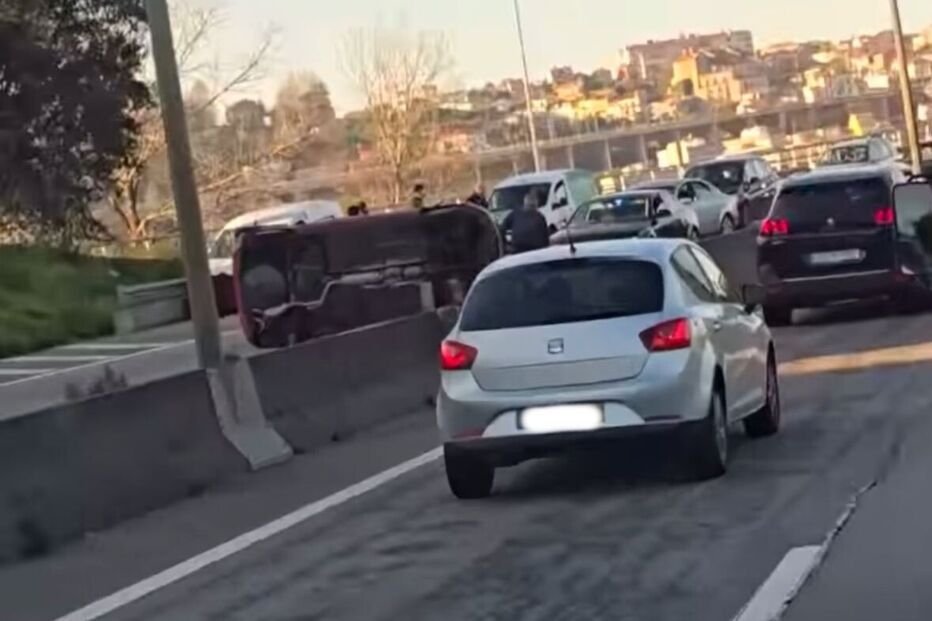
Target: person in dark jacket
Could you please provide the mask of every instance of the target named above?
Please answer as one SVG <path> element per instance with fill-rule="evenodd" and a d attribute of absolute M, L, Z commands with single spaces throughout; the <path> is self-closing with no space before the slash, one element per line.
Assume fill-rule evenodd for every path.
<path fill-rule="evenodd" d="M 485 208 L 488 208 L 489 204 L 486 195 L 484 186 L 481 184 L 477 184 L 473 192 L 466 200 L 466 202 Z"/>
<path fill-rule="evenodd" d="M 521 209 L 510 212 L 505 218 L 502 224 L 502 228 L 506 233 L 510 231 L 512 248 L 515 253 L 525 252 L 548 247 L 550 240 L 550 231 L 545 217 L 539 212 L 536 197 L 533 192 L 527 192 Z"/>

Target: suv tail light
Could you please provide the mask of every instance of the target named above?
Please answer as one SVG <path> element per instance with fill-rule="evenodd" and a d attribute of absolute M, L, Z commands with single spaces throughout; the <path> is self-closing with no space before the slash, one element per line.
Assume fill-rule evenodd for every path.
<path fill-rule="evenodd" d="M 890 226 L 894 224 L 895 218 L 895 213 L 893 207 L 885 207 L 874 210 L 874 221 L 877 226 Z"/>
<path fill-rule="evenodd" d="M 766 218 L 761 222 L 759 234 L 763 237 L 770 237 L 789 234 L 789 220 L 778 218 Z"/>
<path fill-rule="evenodd" d="M 691 329 L 689 320 L 681 318 L 659 324 L 641 333 L 640 338 L 648 352 L 658 352 L 669 351 L 687 348 L 691 346 Z"/>
<path fill-rule="evenodd" d="M 471 368 L 478 354 L 478 350 L 468 345 L 454 341 L 445 341 L 441 344 L 440 353 L 440 357 L 441 369 L 446 371 L 461 370 L 467 370 Z"/>

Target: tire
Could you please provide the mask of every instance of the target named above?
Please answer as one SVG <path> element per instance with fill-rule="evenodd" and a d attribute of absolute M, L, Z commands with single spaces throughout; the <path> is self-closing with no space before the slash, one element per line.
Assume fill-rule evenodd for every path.
<path fill-rule="evenodd" d="M 769 305 L 764 305 L 764 317 L 767 324 L 775 327 L 792 325 L 792 313 L 793 309 L 789 307 Z"/>
<path fill-rule="evenodd" d="M 781 421 L 781 405 L 779 391 L 779 382 L 776 362 L 772 351 L 768 354 L 767 369 L 766 402 L 762 408 L 747 418 L 743 422 L 746 435 L 752 438 L 766 437 L 778 433 Z"/>
<path fill-rule="evenodd" d="M 494 467 L 481 459 L 462 454 L 445 447 L 444 452 L 445 469 L 449 486 L 451 491 L 455 497 L 466 500 L 484 498 L 490 495 L 494 481 Z"/>
<path fill-rule="evenodd" d="M 728 433 L 725 404 L 725 400 L 721 389 L 716 387 L 712 396 L 707 417 L 697 424 L 691 437 L 690 456 L 689 463 L 692 475 L 698 480 L 706 480 L 716 478 L 724 475 L 727 469 L 728 453 Z"/>
<path fill-rule="evenodd" d="M 722 235 L 726 235 L 732 233 L 736 230 L 736 225 L 731 215 L 725 215 L 722 220 L 720 232 Z"/>

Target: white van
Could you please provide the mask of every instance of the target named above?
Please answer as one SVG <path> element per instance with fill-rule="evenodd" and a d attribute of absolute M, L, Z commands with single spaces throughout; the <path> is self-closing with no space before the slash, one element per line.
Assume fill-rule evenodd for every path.
<path fill-rule="evenodd" d="M 525 174 L 508 178 L 495 186 L 490 197 L 489 208 L 499 224 L 509 212 L 522 207 L 525 196 L 530 192 L 536 193 L 541 212 L 545 217 L 552 231 L 563 228 L 569 220 L 579 205 L 593 198 L 598 194 L 598 190 L 595 176 L 588 171 L 568 169 Z"/>
<path fill-rule="evenodd" d="M 254 226 L 294 226 L 343 217 L 342 209 L 337 201 L 314 200 L 304 202 L 292 203 L 250 212 L 237 217 L 227 223 L 215 237 L 209 248 L 210 268 L 212 276 L 233 275 L 233 257 L 235 233 L 238 229 Z"/>

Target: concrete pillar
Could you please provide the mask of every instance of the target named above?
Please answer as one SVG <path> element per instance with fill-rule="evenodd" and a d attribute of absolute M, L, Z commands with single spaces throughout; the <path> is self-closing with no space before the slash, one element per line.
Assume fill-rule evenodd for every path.
<path fill-rule="evenodd" d="M 788 116 L 787 112 L 784 110 L 779 113 L 778 122 L 780 131 L 782 136 L 788 135 L 789 131 L 789 123 Z"/>
<path fill-rule="evenodd" d="M 882 120 L 886 123 L 890 123 L 892 117 L 890 103 L 890 99 L 888 95 L 885 95 L 881 100 L 881 116 Z"/>
<path fill-rule="evenodd" d="M 519 168 L 517 158 L 512 158 L 511 162 L 512 162 L 513 175 L 518 175 L 520 171 L 519 172 Z"/>
<path fill-rule="evenodd" d="M 574 146 L 571 144 L 566 147 L 568 167 L 572 169 L 576 167 L 575 160 Z"/>
<path fill-rule="evenodd" d="M 807 116 L 809 128 L 810 130 L 814 130 L 818 128 L 818 122 L 817 107 L 814 105 L 812 105 L 807 108 Z"/>
<path fill-rule="evenodd" d="M 611 146 L 609 140 L 605 140 L 603 144 L 604 146 L 604 150 L 605 164 L 606 170 L 612 170 L 614 167 L 612 159 Z"/>
<path fill-rule="evenodd" d="M 641 163 L 648 167 L 650 164 L 646 138 L 646 134 L 640 134 L 638 137 L 638 151 Z"/>

